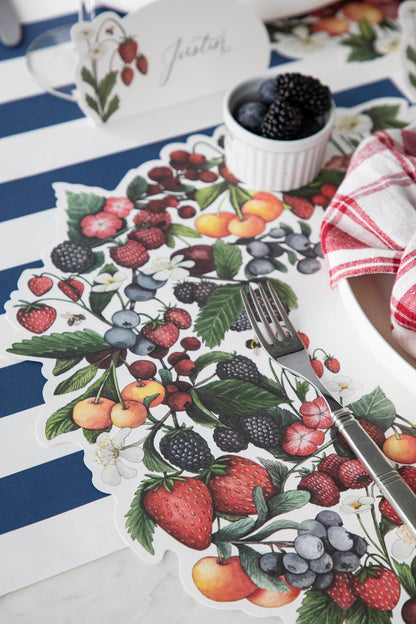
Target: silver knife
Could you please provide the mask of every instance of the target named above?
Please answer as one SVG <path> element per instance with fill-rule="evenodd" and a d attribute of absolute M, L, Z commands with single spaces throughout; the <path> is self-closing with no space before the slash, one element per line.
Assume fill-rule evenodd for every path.
<path fill-rule="evenodd" d="M 22 30 L 14 7 L 12 4 L 11 0 L 0 0 L 0 42 L 4 45 L 10 47 L 16 46 L 20 43 L 22 36 Z"/>

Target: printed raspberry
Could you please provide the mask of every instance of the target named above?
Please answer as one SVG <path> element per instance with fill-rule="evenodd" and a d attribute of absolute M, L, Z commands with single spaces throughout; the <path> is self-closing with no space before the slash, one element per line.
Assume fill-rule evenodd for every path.
<path fill-rule="evenodd" d="M 380 449 L 382 447 L 385 441 L 385 435 L 382 429 L 375 424 L 368 421 L 364 419 L 358 419 L 358 421 L 361 426 L 368 434 Z M 338 438 L 343 447 L 349 449 L 349 445 L 342 434 L 338 434 Z"/>
<path fill-rule="evenodd" d="M 356 460 L 349 460 L 340 466 L 338 474 L 340 480 L 347 488 L 358 489 L 365 487 L 371 483 L 372 479 L 365 468 L 359 460 L 355 459 Z"/>
<path fill-rule="evenodd" d="M 331 476 L 338 488 L 342 491 L 347 489 L 345 485 L 340 480 L 338 475 L 341 465 L 348 461 L 348 458 L 340 456 L 334 453 L 327 456 L 322 459 L 317 466 L 317 471 L 325 473 Z"/>
<path fill-rule="evenodd" d="M 300 480 L 297 489 L 309 491 L 311 496 L 310 502 L 319 506 L 328 507 L 338 504 L 340 497 L 340 492 L 334 481 L 330 476 L 322 472 L 316 471 L 303 476 Z"/>
<path fill-rule="evenodd" d="M 293 139 L 298 133 L 302 123 L 303 117 L 300 109 L 296 106 L 289 104 L 287 101 L 283 100 L 277 100 L 270 105 L 262 121 L 260 128 L 260 132 L 261 136 L 272 139 L 287 140 Z"/>
<path fill-rule="evenodd" d="M 123 245 L 110 248 L 110 257 L 119 265 L 128 268 L 137 268 L 143 265 L 148 261 L 149 257 L 147 250 L 141 243 L 133 240 L 129 240 Z"/>
<path fill-rule="evenodd" d="M 215 283 L 207 281 L 203 281 L 196 287 L 195 294 L 195 301 L 198 303 L 199 307 L 203 307 L 207 302 L 208 299 L 211 294 L 217 287 Z"/>
<path fill-rule="evenodd" d="M 255 363 L 251 361 L 247 356 L 238 355 L 229 360 L 223 360 L 217 363 L 216 370 L 217 375 L 221 380 L 236 379 L 249 382 L 253 384 L 257 384 L 259 380 L 259 372 Z"/>
<path fill-rule="evenodd" d="M 211 452 L 205 439 L 198 433 L 190 429 L 183 429 L 170 432 L 163 437 L 160 442 L 160 450 L 164 457 L 171 463 L 183 470 L 194 472 L 198 471 L 209 466 L 211 462 Z"/>
<path fill-rule="evenodd" d="M 242 312 L 235 322 L 231 325 L 230 330 L 240 332 L 250 330 L 252 329 L 250 321 L 246 313 L 247 312 Z"/>
<path fill-rule="evenodd" d="M 141 228 L 132 230 L 128 235 L 128 239 L 136 241 L 142 244 L 147 249 L 156 249 L 162 246 L 166 241 L 166 236 L 162 230 L 158 227 L 151 227 L 147 228 Z"/>
<path fill-rule="evenodd" d="M 171 224 L 171 215 L 167 212 L 158 213 L 143 209 L 134 217 L 133 221 L 135 225 L 140 226 L 153 226 L 158 227 L 163 230 L 166 230 Z"/>
<path fill-rule="evenodd" d="M 245 432 L 223 427 L 216 427 L 213 432 L 213 438 L 215 443 L 222 451 L 229 452 L 239 452 L 247 448 L 249 443 L 249 437 Z"/>
<path fill-rule="evenodd" d="M 180 282 L 174 287 L 173 291 L 176 299 L 182 303 L 187 303 L 189 304 L 195 302 L 195 296 L 197 285 L 193 282 Z"/>
<path fill-rule="evenodd" d="M 314 206 L 308 199 L 301 197 L 293 195 L 287 194 L 283 194 L 283 202 L 287 204 L 291 207 L 292 212 L 297 218 L 305 220 L 309 219 L 312 215 L 314 211 Z"/>
<path fill-rule="evenodd" d="M 248 434 L 250 441 L 257 447 L 263 448 L 280 447 L 282 436 L 279 426 L 271 418 L 261 414 L 252 414 L 241 419 L 241 429 Z"/>
<path fill-rule="evenodd" d="M 63 272 L 74 273 L 84 273 L 90 270 L 96 262 L 96 257 L 88 245 L 79 240 L 67 240 L 55 247 L 51 253 L 51 260 L 56 267 Z"/>

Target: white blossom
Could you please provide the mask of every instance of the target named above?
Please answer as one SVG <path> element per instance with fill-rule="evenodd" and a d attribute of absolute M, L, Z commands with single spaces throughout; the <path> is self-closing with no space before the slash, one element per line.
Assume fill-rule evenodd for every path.
<path fill-rule="evenodd" d="M 144 454 L 142 448 L 137 446 L 124 446 L 125 441 L 130 432 L 130 428 L 122 428 L 112 437 L 109 432 L 103 432 L 97 438 L 96 442 L 95 457 L 96 461 L 104 466 L 101 475 L 103 482 L 109 485 L 115 486 L 120 484 L 122 478 L 127 479 L 135 477 L 137 473 L 136 469 L 126 465 L 124 461 L 136 463 L 141 462 Z"/>
<path fill-rule="evenodd" d="M 167 257 L 155 257 L 145 266 L 141 269 L 143 273 L 150 275 L 157 280 L 164 281 L 170 279 L 177 281 L 184 279 L 188 276 L 189 272 L 188 269 L 194 266 L 194 260 L 186 260 L 183 255 L 180 254 L 171 258 Z"/>
<path fill-rule="evenodd" d="M 414 538 L 410 533 L 405 525 L 401 525 L 396 531 L 398 539 L 393 542 L 391 548 L 391 552 L 394 557 L 399 560 L 404 560 L 411 556 L 416 546 L 416 542 Z"/>
<path fill-rule="evenodd" d="M 95 277 L 95 282 L 92 288 L 92 292 L 109 292 L 117 290 L 121 284 L 127 277 L 119 271 L 113 275 L 109 273 L 101 273 Z"/>
<path fill-rule="evenodd" d="M 342 512 L 353 514 L 359 514 L 364 513 L 370 510 L 375 501 L 373 497 L 366 496 L 352 495 L 345 499 L 341 507 Z"/>
<path fill-rule="evenodd" d="M 350 378 L 346 376 L 340 375 L 333 380 L 325 384 L 330 392 L 337 394 L 341 398 L 345 398 L 354 394 L 358 390 L 362 388 L 362 384 L 359 382 L 355 382 Z"/>

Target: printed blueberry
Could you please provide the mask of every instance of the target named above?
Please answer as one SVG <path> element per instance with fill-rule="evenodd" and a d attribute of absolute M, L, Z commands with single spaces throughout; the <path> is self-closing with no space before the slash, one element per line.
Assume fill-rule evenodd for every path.
<path fill-rule="evenodd" d="M 285 579 L 289 585 L 295 588 L 302 589 L 306 589 L 314 583 L 316 579 L 316 575 L 313 571 L 308 569 L 305 573 L 299 574 L 294 574 L 289 572 L 285 573 Z"/>
<path fill-rule="evenodd" d="M 324 574 L 317 574 L 314 583 L 313 582 L 312 587 L 313 589 L 322 590 L 327 589 L 331 584 L 335 575 L 331 572 L 328 573 Z"/>
<path fill-rule="evenodd" d="M 167 283 L 167 280 L 156 280 L 152 275 L 148 275 L 138 270 L 137 277 L 137 284 L 141 287 L 150 290 L 155 290 L 161 287 Z"/>
<path fill-rule="evenodd" d="M 305 533 L 296 537 L 294 541 L 294 546 L 297 553 L 302 557 L 309 560 L 319 559 L 324 553 L 324 544 L 322 540 L 317 536 L 310 533 Z"/>
<path fill-rule="evenodd" d="M 301 527 L 303 527 L 298 530 L 298 534 L 310 533 L 322 538 L 326 537 L 327 532 L 325 526 L 317 520 L 311 519 L 302 520 Z"/>
<path fill-rule="evenodd" d="M 113 314 L 112 319 L 113 324 L 119 327 L 128 328 L 132 328 L 137 326 L 140 321 L 140 317 L 138 313 L 133 310 L 119 310 Z"/>
<path fill-rule="evenodd" d="M 136 340 L 136 334 L 130 329 L 118 327 L 114 327 L 106 331 L 104 335 L 104 339 L 110 346 L 121 349 L 130 348 L 135 344 Z"/>
<path fill-rule="evenodd" d="M 321 242 L 317 243 L 313 246 L 313 249 L 316 255 L 321 258 L 324 258 L 324 254 L 323 252 Z"/>
<path fill-rule="evenodd" d="M 283 565 L 286 570 L 294 574 L 301 574 L 307 571 L 309 567 L 308 562 L 296 553 L 285 553 L 283 556 Z"/>
<path fill-rule="evenodd" d="M 304 251 L 310 247 L 310 242 L 308 237 L 303 234 L 297 233 L 288 233 L 285 239 L 286 244 L 293 249 L 297 251 Z"/>
<path fill-rule="evenodd" d="M 130 349 L 131 352 L 137 355 L 147 355 L 151 353 L 155 349 L 156 345 L 141 334 L 136 336 L 134 345 Z"/>
<path fill-rule="evenodd" d="M 321 511 L 316 515 L 315 519 L 326 527 L 337 526 L 341 526 L 343 523 L 341 516 L 336 512 L 332 510 L 326 509 Z"/>
<path fill-rule="evenodd" d="M 304 258 L 299 261 L 296 268 L 300 273 L 309 275 L 319 271 L 321 267 L 320 262 L 318 258 Z"/>
<path fill-rule="evenodd" d="M 284 250 L 279 243 L 275 242 L 270 242 L 268 244 L 270 251 L 269 255 L 274 258 L 281 256 L 284 252 Z"/>
<path fill-rule="evenodd" d="M 247 269 L 251 274 L 256 276 L 261 275 L 265 275 L 270 273 L 274 271 L 274 267 L 273 263 L 269 260 L 265 258 L 255 258 L 247 264 Z"/>
<path fill-rule="evenodd" d="M 247 251 L 252 257 L 259 258 L 263 258 L 269 255 L 270 250 L 268 244 L 264 243 L 265 242 L 259 241 L 254 240 L 247 244 Z"/>
<path fill-rule="evenodd" d="M 259 559 L 259 566 L 262 571 L 267 574 L 278 577 L 284 573 L 283 558 L 283 554 L 274 552 L 262 555 Z"/>
<path fill-rule="evenodd" d="M 353 540 L 353 544 L 352 551 L 360 557 L 362 557 L 367 551 L 367 543 L 365 539 L 358 535 L 354 534 L 352 536 Z"/>
<path fill-rule="evenodd" d="M 332 558 L 328 553 L 325 553 L 318 559 L 310 561 L 310 569 L 318 574 L 323 574 L 331 571 L 334 566 L 334 562 Z"/>
<path fill-rule="evenodd" d="M 287 233 L 285 229 L 280 227 L 275 227 L 270 230 L 269 235 L 273 238 L 281 238 L 285 237 Z"/>
<path fill-rule="evenodd" d="M 274 78 L 270 78 L 272 79 L 267 79 L 262 82 L 258 90 L 258 97 L 262 103 L 263 102 L 268 105 L 278 99 L 278 94 L 276 90 Z"/>
<path fill-rule="evenodd" d="M 332 556 L 335 570 L 341 572 L 353 572 L 359 567 L 360 563 L 360 558 L 354 553 L 350 551 L 347 552 L 335 551 Z"/>
<path fill-rule="evenodd" d="M 337 526 L 333 526 L 328 528 L 327 535 L 328 541 L 331 546 L 337 550 L 342 551 L 348 551 L 352 549 L 354 543 L 352 535 L 343 527 Z"/>
<path fill-rule="evenodd" d="M 138 302 L 142 301 L 146 301 L 150 300 L 154 298 L 156 294 L 156 290 L 149 289 L 143 288 L 136 284 L 130 284 L 125 288 L 124 293 L 130 300 Z"/>
<path fill-rule="evenodd" d="M 263 118 L 267 111 L 267 107 L 264 103 L 257 101 L 249 101 L 240 105 L 237 110 L 235 116 L 237 121 L 246 129 L 256 133 L 259 133 Z"/>

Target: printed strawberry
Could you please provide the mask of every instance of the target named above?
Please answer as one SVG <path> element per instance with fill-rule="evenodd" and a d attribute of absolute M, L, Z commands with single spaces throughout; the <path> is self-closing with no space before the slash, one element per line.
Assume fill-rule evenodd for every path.
<path fill-rule="evenodd" d="M 166 236 L 162 230 L 158 227 L 146 227 L 132 230 L 128 235 L 128 239 L 136 241 L 144 245 L 145 249 L 156 249 L 162 246 L 166 241 Z"/>
<path fill-rule="evenodd" d="M 340 365 L 339 361 L 335 358 L 331 356 L 328 356 L 324 361 L 325 366 L 330 372 L 334 373 L 338 373 L 340 370 Z"/>
<path fill-rule="evenodd" d="M 400 584 L 395 574 L 390 570 L 382 566 L 370 566 L 361 569 L 354 575 L 351 581 L 351 586 L 353 593 L 363 601 L 370 608 L 380 611 L 388 611 L 393 609 L 398 603 L 400 597 L 401 589 Z"/>
<path fill-rule="evenodd" d="M 147 57 L 142 54 L 136 58 L 136 67 L 139 72 L 144 75 L 147 74 L 148 70 L 148 61 Z"/>
<path fill-rule="evenodd" d="M 388 520 L 393 523 L 398 525 L 402 525 L 403 523 L 401 519 L 396 512 L 389 502 L 382 496 L 379 503 L 379 510 L 382 515 Z"/>
<path fill-rule="evenodd" d="M 134 73 L 131 67 L 126 66 L 122 69 L 121 74 L 121 79 L 123 83 L 128 87 L 131 83 L 133 79 L 134 75 Z"/>
<path fill-rule="evenodd" d="M 121 58 L 125 63 L 131 63 L 135 59 L 137 52 L 138 46 L 136 41 L 132 37 L 128 37 L 121 42 L 118 47 L 118 51 Z"/>
<path fill-rule="evenodd" d="M 242 457 L 231 455 L 226 455 L 219 458 L 219 474 L 215 474 L 208 482 L 208 486 L 212 494 L 214 509 L 219 512 L 231 515 L 247 515 L 257 513 L 253 498 L 253 489 L 258 486 L 262 488 L 265 501 L 278 494 L 278 490 L 273 484 L 269 475 L 264 467 L 253 461 Z"/>
<path fill-rule="evenodd" d="M 31 332 L 37 334 L 42 334 L 53 324 L 56 318 L 56 310 L 50 306 L 41 303 L 33 302 L 35 303 L 23 302 L 17 313 L 16 318 L 20 325 Z"/>
<path fill-rule="evenodd" d="M 143 244 L 133 240 L 128 240 L 127 243 L 110 248 L 110 256 L 118 265 L 129 268 L 137 268 L 143 265 L 148 261 L 149 257 L 148 253 Z"/>
<path fill-rule="evenodd" d="M 283 194 L 283 202 L 290 206 L 292 211 L 295 216 L 301 219 L 309 219 L 312 215 L 314 211 L 314 205 L 308 200 L 304 198 L 292 195 L 287 194 Z"/>
<path fill-rule="evenodd" d="M 211 543 L 211 538 L 213 515 L 213 507 L 211 494 L 207 486 L 201 481 L 195 478 L 183 477 L 166 477 L 162 478 L 154 476 L 145 486 L 146 492 L 143 498 L 143 506 L 146 511 L 161 528 L 178 541 L 190 548 L 201 550 L 208 548 Z"/>
<path fill-rule="evenodd" d="M 331 476 L 323 472 L 315 471 L 302 476 L 296 489 L 305 490 L 310 493 L 310 502 L 316 505 L 326 507 L 330 507 L 338 503 L 340 499 L 340 491 Z"/>
<path fill-rule="evenodd" d="M 142 335 L 155 344 L 164 348 L 169 348 L 176 342 L 179 336 L 179 330 L 176 325 L 171 322 L 154 321 L 144 325 L 141 330 Z"/>
<path fill-rule="evenodd" d="M 74 301 L 78 301 L 81 297 L 84 290 L 84 285 L 81 281 L 74 279 L 70 278 L 70 279 L 61 280 L 58 284 L 59 289 L 68 297 Z"/>
<path fill-rule="evenodd" d="M 357 458 L 353 460 L 349 460 L 340 466 L 338 473 L 338 476 L 343 485 L 352 489 L 360 489 L 369 485 L 372 481 L 372 479 L 363 465 Z"/>
<path fill-rule="evenodd" d="M 375 424 L 368 421 L 364 419 L 358 419 L 358 421 L 361 426 L 368 434 L 379 447 L 381 449 L 385 441 L 385 435 L 382 429 Z M 348 449 L 349 445 L 342 434 L 338 434 L 339 441 L 344 447 Z"/>
<path fill-rule="evenodd" d="M 298 334 L 306 350 L 307 349 L 308 349 L 310 342 L 309 337 L 304 333 L 299 331 Z"/>
<path fill-rule="evenodd" d="M 310 358 L 310 363 L 316 375 L 320 378 L 322 377 L 324 370 L 324 369 L 323 365 L 321 361 L 315 358 Z"/>
<path fill-rule="evenodd" d="M 323 458 L 318 464 L 317 469 L 320 472 L 326 473 L 328 475 L 333 479 L 340 491 L 343 491 L 347 489 L 345 485 L 341 481 L 339 478 L 339 470 L 342 464 L 349 460 L 345 457 L 342 457 L 334 453 Z"/>
<path fill-rule="evenodd" d="M 356 597 L 352 591 L 352 580 L 353 576 L 352 573 L 338 572 L 334 572 L 334 578 L 330 586 L 325 590 L 328 596 L 334 600 L 340 608 L 345 610 L 350 608 L 356 600 Z"/>
<path fill-rule="evenodd" d="M 41 296 L 47 292 L 52 288 L 53 282 L 51 278 L 46 276 L 35 276 L 28 280 L 28 286 L 32 293 L 37 296 Z"/>
<path fill-rule="evenodd" d="M 190 315 L 186 310 L 179 308 L 169 308 L 164 314 L 164 319 L 166 322 L 170 322 L 177 326 L 180 329 L 186 329 L 190 327 L 192 323 L 192 319 Z"/>
<path fill-rule="evenodd" d="M 402 521 L 388 501 L 383 497 L 380 501 L 379 505 L 379 509 L 383 516 L 395 524 L 402 525 L 403 523 Z M 398 472 L 410 487 L 415 494 L 416 492 L 416 467 L 407 465 L 399 468 Z"/>

